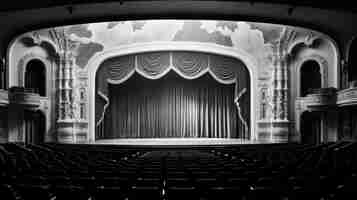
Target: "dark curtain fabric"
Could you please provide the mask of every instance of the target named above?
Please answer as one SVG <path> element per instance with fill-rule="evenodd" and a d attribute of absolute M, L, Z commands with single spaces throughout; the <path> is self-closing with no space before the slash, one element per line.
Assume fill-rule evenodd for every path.
<path fill-rule="evenodd" d="M 221 138 L 235 138 L 242 137 L 238 131 L 237 126 L 238 115 L 234 99 L 235 84 L 221 84 L 214 80 L 211 75 L 207 73 L 199 78 L 190 80 L 180 77 L 175 71 L 171 71 L 160 79 L 154 80 L 147 79 L 136 73 L 125 82 L 117 85 L 110 84 L 109 87 L 110 104 L 104 119 L 105 127 L 103 138 L 157 138 L 178 137 L 193 138 L 198 137 Z"/>

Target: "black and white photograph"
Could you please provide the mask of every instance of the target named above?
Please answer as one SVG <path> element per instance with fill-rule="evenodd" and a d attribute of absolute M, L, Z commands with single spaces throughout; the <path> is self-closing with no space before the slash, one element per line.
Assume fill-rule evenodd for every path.
<path fill-rule="evenodd" d="M 13 0 L 0 7 L 0 199 L 9 200 L 183 200 L 220 200 L 227 199 L 250 200 L 270 199 L 283 200 L 338 200 L 353 199 L 357 194 L 357 67 L 357 7 L 348 2 L 338 2 L 279 0 L 270 1 L 222 0 L 128 0 L 118 1 L 96 0 L 39 0 L 35 2 Z"/>

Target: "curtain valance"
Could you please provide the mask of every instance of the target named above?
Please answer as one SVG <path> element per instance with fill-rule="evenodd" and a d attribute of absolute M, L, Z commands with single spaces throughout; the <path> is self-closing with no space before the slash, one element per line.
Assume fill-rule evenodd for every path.
<path fill-rule="evenodd" d="M 194 79 L 199 77 L 208 72 L 219 82 L 225 84 L 231 84 L 236 82 L 236 77 L 245 70 L 244 64 L 237 59 L 218 55 L 212 55 L 196 52 L 152 52 L 150 53 L 146 53 L 134 55 L 123 56 L 109 59 L 102 63 L 97 78 L 97 88 L 103 95 L 107 96 L 108 83 L 113 84 L 119 84 L 127 80 L 135 71 L 137 72 L 146 78 L 151 79 L 158 79 L 164 76 L 168 71 L 173 70 L 177 72 L 181 76 L 186 79 Z"/>

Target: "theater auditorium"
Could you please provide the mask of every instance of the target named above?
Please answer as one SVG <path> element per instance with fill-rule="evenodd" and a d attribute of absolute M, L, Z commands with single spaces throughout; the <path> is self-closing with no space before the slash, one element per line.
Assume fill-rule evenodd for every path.
<path fill-rule="evenodd" d="M 146 199 L 167 200 L 215 200 L 228 199 L 251 200 L 269 199 L 286 200 L 340 200 L 356 198 L 357 172 L 357 102 L 357 44 L 357 9 L 351 4 L 338 2 L 278 0 L 270 1 L 156 0 L 109 1 L 105 0 L 40 0 L 33 2 L 12 1 L 0 6 L 0 199 L 11 200 L 142 200 Z"/>

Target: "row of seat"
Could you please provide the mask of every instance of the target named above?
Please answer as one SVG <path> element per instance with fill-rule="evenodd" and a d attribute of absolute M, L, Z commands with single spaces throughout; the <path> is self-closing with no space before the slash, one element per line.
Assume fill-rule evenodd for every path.
<path fill-rule="evenodd" d="M 41 144 L 41 145 L 9 143 L 0 145 L 1 194 L 8 199 L 31 199 L 35 196 L 39 199 L 133 199 L 220 199 L 224 196 L 250 200 L 270 198 L 277 199 L 343 199 L 348 195 L 355 192 L 353 188 L 356 183 L 357 142 L 338 142 L 317 145 L 287 144 L 243 145 L 235 146 L 219 146 L 170 148 L 156 147 L 131 147 L 99 145 Z"/>

